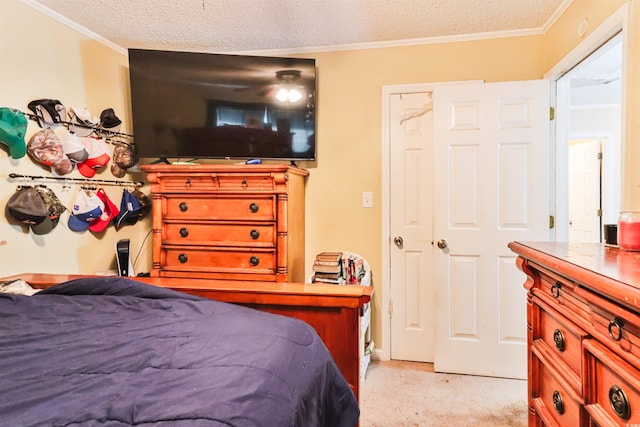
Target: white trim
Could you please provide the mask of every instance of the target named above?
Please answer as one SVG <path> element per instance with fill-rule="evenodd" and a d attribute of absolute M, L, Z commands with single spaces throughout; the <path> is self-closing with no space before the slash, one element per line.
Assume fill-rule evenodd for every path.
<path fill-rule="evenodd" d="M 33 0 L 20 0 L 25 4 L 39 11 L 55 20 L 88 37 L 124 55 L 128 55 L 128 50 L 110 41 L 80 25 L 66 17 L 50 9 L 38 2 Z"/>
<path fill-rule="evenodd" d="M 382 87 L 382 150 L 381 157 L 382 161 L 381 180 L 382 250 L 382 269 L 381 274 L 382 282 L 381 295 L 376 294 L 376 298 L 381 298 L 381 311 L 382 343 L 375 351 L 377 360 L 389 360 L 390 358 L 391 324 L 389 315 L 390 293 L 390 249 L 392 238 L 390 231 L 390 133 L 389 125 L 390 117 L 390 96 L 396 94 L 411 93 L 432 92 L 436 86 L 458 84 L 474 84 L 483 83 L 482 80 L 427 83 L 421 83 L 394 85 L 387 85 Z"/>
<path fill-rule="evenodd" d="M 563 109 L 569 113 L 568 82 L 563 82 L 562 77 L 614 36 L 621 32 L 622 36 L 621 93 L 622 93 L 621 104 L 620 154 L 623 159 L 626 122 L 626 103 L 627 59 L 629 55 L 628 31 L 624 31 L 628 26 L 629 3 L 625 3 L 547 72 L 543 78 L 557 81 L 556 115 L 555 154 L 555 165 L 551 165 L 555 178 L 555 223 L 555 240 L 564 241 L 568 239 L 568 201 L 566 195 L 568 181 L 566 168 L 559 166 L 568 164 L 568 148 L 558 143 L 569 138 L 568 121 L 560 121 Z"/>
<path fill-rule="evenodd" d="M 628 3 L 625 3 L 573 49 L 547 72 L 544 76 L 545 79 L 558 79 L 577 65 L 613 36 L 627 27 L 628 17 Z M 623 36 L 623 50 L 627 44 L 624 35 Z M 623 59 L 625 54 L 623 51 Z"/>

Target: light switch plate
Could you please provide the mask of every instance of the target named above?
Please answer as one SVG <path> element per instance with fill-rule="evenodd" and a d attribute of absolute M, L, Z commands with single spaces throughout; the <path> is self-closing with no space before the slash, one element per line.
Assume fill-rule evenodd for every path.
<path fill-rule="evenodd" d="M 365 208 L 372 208 L 373 206 L 373 196 L 372 192 L 363 192 L 362 195 L 362 207 Z"/>

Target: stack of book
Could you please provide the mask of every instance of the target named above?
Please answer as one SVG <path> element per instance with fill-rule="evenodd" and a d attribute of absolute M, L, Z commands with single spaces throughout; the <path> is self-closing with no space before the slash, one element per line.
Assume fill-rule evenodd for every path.
<path fill-rule="evenodd" d="M 322 252 L 317 254 L 314 261 L 313 270 L 314 271 L 313 282 L 340 284 L 345 283 L 343 276 L 342 252 Z"/>

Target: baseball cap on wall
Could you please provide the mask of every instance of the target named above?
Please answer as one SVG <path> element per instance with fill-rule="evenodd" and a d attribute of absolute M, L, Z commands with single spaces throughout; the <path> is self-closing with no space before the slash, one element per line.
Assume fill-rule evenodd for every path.
<path fill-rule="evenodd" d="M 92 115 L 87 108 L 71 107 L 69 110 L 70 123 L 69 130 L 73 132 L 80 137 L 86 137 L 92 134 L 99 123 L 98 118 Z"/>
<path fill-rule="evenodd" d="M 32 101 L 28 104 L 28 108 L 33 112 L 37 119 L 38 125 L 42 128 L 53 127 L 62 124 L 66 118 L 66 109 L 60 101 L 56 99 L 38 99 Z"/>
<path fill-rule="evenodd" d="M 103 212 L 104 206 L 103 202 L 92 192 L 84 190 L 78 191 L 78 193 L 74 201 L 69 218 L 68 223 L 69 228 L 73 231 L 82 232 L 86 231 L 93 222 L 99 219 Z"/>
<path fill-rule="evenodd" d="M 66 211 L 66 207 L 62 204 L 56 194 L 50 189 L 46 187 L 37 187 L 36 190 L 43 201 L 48 214 L 49 221 L 46 220 L 39 224 L 30 226 L 34 233 L 39 235 L 46 234 L 53 230 L 59 222 L 60 216 Z"/>
<path fill-rule="evenodd" d="M 96 173 L 96 169 L 103 167 L 110 161 L 109 151 L 106 143 L 104 140 L 91 137 L 82 139 L 84 145 L 88 153 L 88 158 L 83 162 L 77 164 L 78 170 L 83 176 L 90 178 L 94 177 Z"/>
<path fill-rule="evenodd" d="M 101 232 L 105 230 L 115 217 L 119 214 L 119 210 L 117 206 L 111 201 L 106 193 L 103 189 L 97 189 L 96 196 L 102 201 L 104 206 L 103 211 L 99 218 L 91 223 L 89 226 L 89 230 L 93 232 Z"/>
<path fill-rule="evenodd" d="M 101 112 L 100 117 L 100 127 L 114 132 L 119 132 L 120 128 L 122 122 L 116 115 L 113 108 L 107 108 Z"/>
<path fill-rule="evenodd" d="M 116 177 L 121 178 L 126 174 L 127 169 L 134 166 L 138 160 L 137 156 L 129 144 L 117 143 L 113 149 L 112 162 L 110 169 L 112 174 Z"/>
<path fill-rule="evenodd" d="M 27 128 L 27 119 L 21 111 L 14 109 L 3 107 L 0 110 L 0 143 L 6 145 L 12 158 L 17 159 L 24 157 L 26 150 L 25 135 Z"/>
<path fill-rule="evenodd" d="M 10 215 L 20 222 L 33 228 L 46 222 L 50 222 L 49 213 L 41 197 L 34 187 L 19 187 L 15 193 L 11 195 L 6 205 L 6 209 Z M 49 226 L 44 223 L 43 227 Z"/>
<path fill-rule="evenodd" d="M 65 154 L 69 159 L 73 163 L 80 163 L 88 160 L 89 154 L 84 145 L 78 136 L 71 132 L 66 130 L 59 134 L 59 140 Z"/>
<path fill-rule="evenodd" d="M 135 224 L 143 207 L 139 200 L 125 188 L 122 195 L 119 214 L 114 219 L 114 225 L 118 228 L 129 223 L 129 225 Z"/>
<path fill-rule="evenodd" d="M 37 132 L 32 136 L 27 144 L 27 151 L 33 160 L 40 163 L 51 167 L 52 171 L 58 175 L 64 175 L 69 173 L 73 170 L 73 166 L 68 158 L 65 154 L 62 146 L 58 137 L 52 129 L 48 128 Z"/>

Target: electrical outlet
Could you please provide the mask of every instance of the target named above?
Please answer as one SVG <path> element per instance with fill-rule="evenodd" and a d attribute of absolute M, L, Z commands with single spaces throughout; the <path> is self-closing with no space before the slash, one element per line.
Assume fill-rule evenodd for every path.
<path fill-rule="evenodd" d="M 372 192 L 363 192 L 362 195 L 362 207 L 365 208 L 372 208 L 373 206 L 373 196 Z"/>

